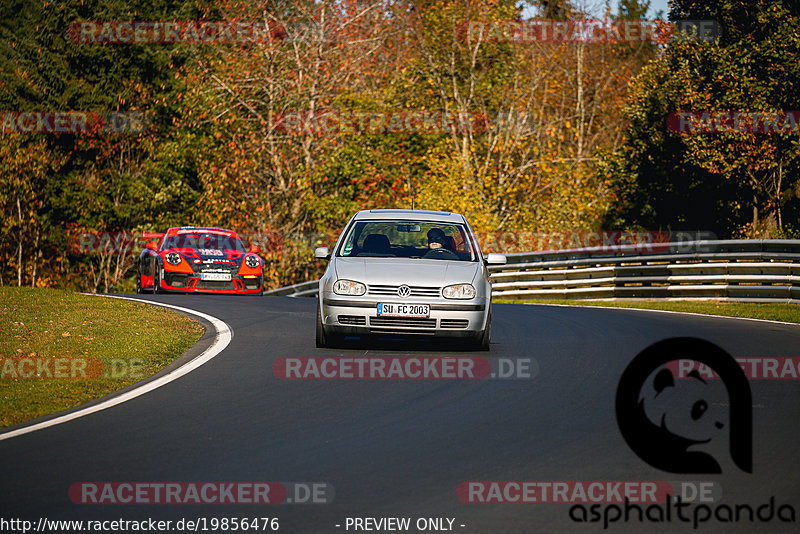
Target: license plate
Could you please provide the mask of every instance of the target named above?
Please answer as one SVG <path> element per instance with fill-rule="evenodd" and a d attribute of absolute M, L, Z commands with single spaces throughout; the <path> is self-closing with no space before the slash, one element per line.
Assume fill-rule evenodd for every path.
<path fill-rule="evenodd" d="M 230 273 L 201 273 L 201 280 L 206 281 L 230 281 L 231 277 Z"/>
<path fill-rule="evenodd" d="M 419 317 L 428 318 L 430 314 L 430 305 L 424 304 L 394 304 L 378 303 L 377 308 L 377 315 L 387 317 Z"/>

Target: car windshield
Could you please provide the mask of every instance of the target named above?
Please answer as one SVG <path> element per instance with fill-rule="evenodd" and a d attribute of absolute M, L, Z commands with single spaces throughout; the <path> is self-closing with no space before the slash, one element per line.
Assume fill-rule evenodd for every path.
<path fill-rule="evenodd" d="M 226 251 L 230 251 L 245 252 L 245 248 L 239 239 L 226 235 L 198 232 L 196 233 L 187 233 L 167 236 L 163 247 L 164 249 L 173 248 L 181 249 L 186 248 L 196 249 L 200 254 L 207 255 L 219 255 Z"/>
<path fill-rule="evenodd" d="M 466 225 L 431 221 L 387 220 L 360 220 L 351 225 L 338 250 L 337 257 L 395 257 L 421 259 L 435 259 L 457 261 L 477 261 L 477 254 L 472 245 Z"/>

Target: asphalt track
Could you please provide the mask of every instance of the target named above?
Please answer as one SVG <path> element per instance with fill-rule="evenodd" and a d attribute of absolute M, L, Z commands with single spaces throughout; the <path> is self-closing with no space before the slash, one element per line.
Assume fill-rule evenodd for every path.
<path fill-rule="evenodd" d="M 58 425 L 0 441 L 0 517 L 39 519 L 167 519 L 208 517 L 278 517 L 282 533 L 368 532 L 346 527 L 347 518 L 411 517 L 412 529 L 417 518 L 453 518 L 453 531 L 466 533 L 603 532 L 603 523 L 576 523 L 569 517 L 570 504 L 530 503 L 462 503 L 455 490 L 463 481 L 713 481 L 722 492 L 719 503 L 761 505 L 774 497 L 776 505 L 789 504 L 800 514 L 800 382 L 796 380 L 751 380 L 753 400 L 753 474 L 726 465 L 721 475 L 680 475 L 661 472 L 640 460 L 622 439 L 615 418 L 615 395 L 620 376 L 631 359 L 651 343 L 672 336 L 695 336 L 714 342 L 736 357 L 800 357 L 800 326 L 642 311 L 550 306 L 494 305 L 491 353 L 457 352 L 457 348 L 422 342 L 374 342 L 335 349 L 314 348 L 314 299 L 169 295 L 140 297 L 200 311 L 225 321 L 234 332 L 229 346 L 214 358 L 175 381 L 119 405 Z M 75 505 L 67 493 L 73 482 L 232 481 L 321 482 L 332 486 L 333 500 L 327 504 L 219 505 Z M 340 356 L 465 356 L 532 360 L 537 371 L 530 379 L 426 380 L 284 380 L 276 377 L 272 366 L 277 357 Z M 796 532 L 799 525 L 773 522 L 702 523 L 698 532 Z M 634 521 L 613 523 L 607 531 L 693 531 L 691 523 L 645 524 Z"/>

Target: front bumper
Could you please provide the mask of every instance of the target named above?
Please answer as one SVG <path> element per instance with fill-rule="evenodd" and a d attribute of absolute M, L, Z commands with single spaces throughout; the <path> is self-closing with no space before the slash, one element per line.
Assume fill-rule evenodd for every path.
<path fill-rule="evenodd" d="M 192 274 L 174 273 L 165 270 L 164 278 L 161 282 L 160 291 L 169 291 L 193 293 L 216 293 L 239 294 L 259 294 L 263 289 L 263 276 L 258 276 L 254 278 L 248 278 L 238 275 L 232 275 L 230 281 L 202 281 L 199 273 Z"/>
<path fill-rule="evenodd" d="M 475 299 L 464 301 L 441 299 L 408 299 L 384 298 L 372 296 L 368 298 L 350 298 L 332 294 L 322 297 L 321 311 L 323 326 L 327 332 L 344 335 L 367 335 L 396 334 L 462 338 L 472 338 L 482 333 L 486 325 L 489 302 L 485 299 Z M 430 318 L 377 317 L 377 306 L 379 302 L 401 304 L 430 304 Z"/>

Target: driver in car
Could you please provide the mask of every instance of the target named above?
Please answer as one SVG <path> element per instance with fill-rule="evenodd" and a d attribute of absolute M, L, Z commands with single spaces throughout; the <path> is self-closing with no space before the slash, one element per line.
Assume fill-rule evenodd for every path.
<path fill-rule="evenodd" d="M 439 228 L 433 228 L 427 232 L 428 242 L 428 250 L 422 258 L 448 260 L 455 260 L 459 259 L 458 255 L 450 249 L 453 247 L 449 243 L 452 238 L 447 237 L 443 230 Z"/>
<path fill-rule="evenodd" d="M 428 246 L 430 250 L 443 249 L 445 242 L 445 233 L 441 229 L 437 228 L 433 228 L 427 232 Z"/>

